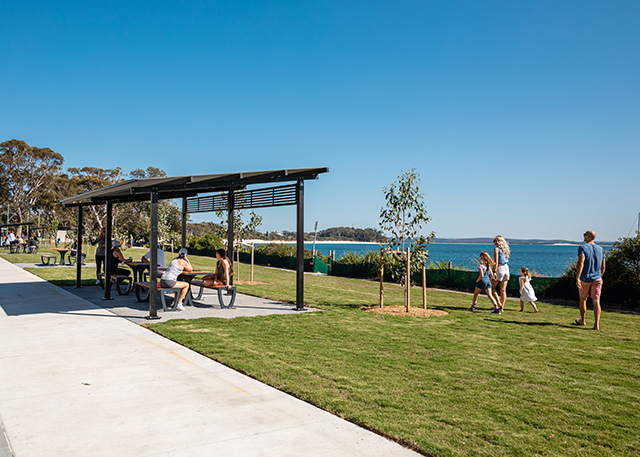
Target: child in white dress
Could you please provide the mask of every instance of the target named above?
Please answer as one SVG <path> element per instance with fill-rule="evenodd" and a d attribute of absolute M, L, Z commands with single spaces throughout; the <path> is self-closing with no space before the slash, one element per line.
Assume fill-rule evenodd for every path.
<path fill-rule="evenodd" d="M 520 303 L 520 312 L 524 311 L 524 302 L 530 302 L 535 312 L 539 312 L 535 304 L 537 300 L 534 290 L 530 282 L 531 278 L 531 274 L 527 267 L 521 267 L 521 275 L 519 279 Z"/>

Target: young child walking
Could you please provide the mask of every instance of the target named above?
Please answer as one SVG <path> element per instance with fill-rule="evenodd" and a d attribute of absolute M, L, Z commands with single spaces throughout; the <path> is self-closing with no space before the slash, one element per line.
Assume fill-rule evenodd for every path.
<path fill-rule="evenodd" d="M 530 302 L 536 314 L 538 310 L 535 304 L 537 300 L 534 290 L 530 282 L 531 278 L 531 274 L 527 267 L 521 267 L 521 275 L 519 279 L 520 288 L 519 286 L 520 296 L 520 312 L 524 311 L 524 302 Z"/>
<path fill-rule="evenodd" d="M 491 293 L 491 279 L 495 280 L 495 275 L 491 267 L 493 263 L 492 259 L 486 251 L 480 253 L 480 262 L 478 266 L 479 274 L 475 287 L 472 304 L 469 310 L 474 312 L 476 309 L 477 299 L 479 294 L 484 291 L 494 307 L 493 313 L 501 314 L 500 309 L 497 303 Z"/>

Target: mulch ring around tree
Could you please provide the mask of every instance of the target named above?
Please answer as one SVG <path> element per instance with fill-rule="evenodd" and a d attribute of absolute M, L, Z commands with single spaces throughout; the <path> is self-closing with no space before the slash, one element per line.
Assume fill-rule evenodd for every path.
<path fill-rule="evenodd" d="M 372 307 L 363 307 L 360 309 L 370 312 L 387 315 L 402 316 L 430 317 L 445 316 L 449 314 L 448 312 L 434 309 L 427 309 L 414 307 L 410 307 L 409 312 L 407 312 L 405 306 L 385 306 L 381 308 L 377 305 Z"/>

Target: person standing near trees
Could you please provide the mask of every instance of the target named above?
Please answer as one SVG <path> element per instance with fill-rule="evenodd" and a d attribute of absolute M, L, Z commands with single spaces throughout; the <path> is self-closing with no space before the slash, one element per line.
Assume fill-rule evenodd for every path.
<path fill-rule="evenodd" d="M 105 250 L 106 229 L 102 228 L 100 235 L 94 239 L 89 238 L 92 245 L 98 245 L 95 255 L 96 265 L 96 285 L 100 285 L 100 275 L 105 258 L 106 248 Z"/>
<path fill-rule="evenodd" d="M 13 230 L 10 230 L 6 240 L 6 245 L 9 246 L 14 243 L 15 243 L 16 238 Z"/>
<path fill-rule="evenodd" d="M 605 271 L 605 264 L 604 249 L 595 244 L 596 232 L 588 229 L 583 235 L 584 243 L 578 248 L 578 257 L 576 271 L 576 284 L 579 290 L 579 302 L 580 318 L 576 320 L 574 324 L 584 326 L 586 324 L 587 299 L 591 295 L 594 311 L 594 330 L 599 330 L 599 326 L 601 311 L 600 300 L 603 281 L 602 276 Z"/>
<path fill-rule="evenodd" d="M 509 245 L 501 235 L 497 235 L 493 241 L 495 246 L 494 251 L 494 264 L 495 280 L 493 280 L 493 293 L 501 311 L 503 311 L 506 302 L 507 294 L 506 292 L 507 284 L 510 278 L 509 264 L 510 250 Z"/>

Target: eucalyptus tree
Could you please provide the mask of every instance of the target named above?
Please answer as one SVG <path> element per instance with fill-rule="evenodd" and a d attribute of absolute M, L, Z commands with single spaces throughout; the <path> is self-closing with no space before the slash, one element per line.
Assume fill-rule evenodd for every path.
<path fill-rule="evenodd" d="M 158 229 L 159 239 L 166 243 L 171 243 L 180 244 L 181 235 L 181 211 L 174 200 L 160 200 L 158 203 Z M 123 227 L 136 238 L 141 237 L 147 239 L 149 235 L 150 215 L 150 201 L 122 204 L 123 212 L 121 215 Z M 165 171 L 156 167 L 150 166 L 145 169 L 135 169 L 130 172 L 130 177 L 136 179 L 142 179 L 164 177 L 168 176 Z"/>
<path fill-rule="evenodd" d="M 80 168 L 68 168 L 68 176 L 69 188 L 66 197 L 83 193 L 123 181 L 125 176 L 119 167 L 112 169 L 105 169 L 87 166 Z M 85 233 L 92 234 L 97 234 L 104 225 L 106 216 L 106 205 L 90 205 L 85 208 L 89 213 L 90 217 L 85 219 Z M 118 219 L 116 215 L 118 208 L 114 206 L 114 219 Z M 75 222 L 68 225 L 75 228 Z M 114 231 L 118 225 L 114 223 Z"/>
<path fill-rule="evenodd" d="M 54 177 L 60 170 L 64 161 L 63 156 L 48 148 L 40 148 L 31 146 L 21 140 L 13 139 L 0 143 L 0 181 L 3 193 L 8 206 L 7 211 L 13 217 L 15 222 L 20 223 L 35 215 L 36 204 L 42 195 L 48 191 Z M 17 227 L 17 233 L 21 234 L 21 227 Z"/>

